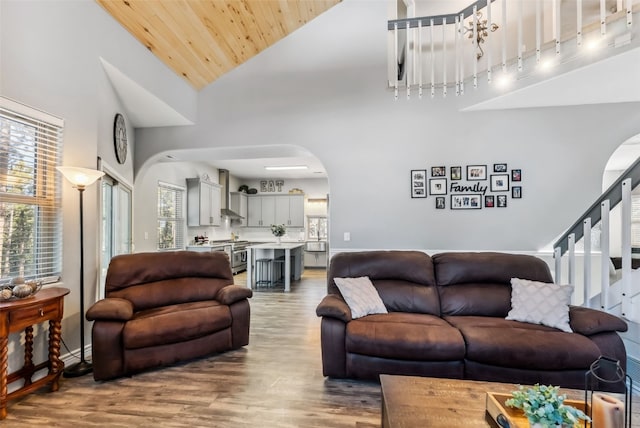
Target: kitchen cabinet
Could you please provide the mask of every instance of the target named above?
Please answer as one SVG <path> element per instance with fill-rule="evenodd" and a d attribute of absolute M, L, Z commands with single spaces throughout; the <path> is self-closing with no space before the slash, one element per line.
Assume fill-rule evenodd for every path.
<path fill-rule="evenodd" d="M 275 197 L 275 224 L 283 224 L 288 227 L 304 227 L 304 195 L 298 194 L 294 195 L 284 195 Z"/>
<path fill-rule="evenodd" d="M 326 252 L 312 252 L 304 251 L 304 266 L 312 268 L 316 267 L 317 268 L 327 268 L 327 256 Z"/>
<path fill-rule="evenodd" d="M 230 192 L 230 209 L 244 218 L 238 221 L 233 225 L 244 226 L 248 226 L 248 207 L 247 194 L 242 192 Z"/>
<path fill-rule="evenodd" d="M 248 210 L 247 217 L 248 219 L 247 226 L 252 227 L 269 227 L 273 224 L 276 224 L 275 219 L 275 196 L 247 196 L 247 206 Z"/>
<path fill-rule="evenodd" d="M 191 227 L 194 226 L 221 226 L 221 186 L 217 184 L 198 178 L 187 178 L 187 225 Z"/>

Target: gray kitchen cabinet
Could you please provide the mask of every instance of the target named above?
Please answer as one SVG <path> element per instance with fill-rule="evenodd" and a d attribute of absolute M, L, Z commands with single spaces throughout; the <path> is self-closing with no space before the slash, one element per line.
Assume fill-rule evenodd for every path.
<path fill-rule="evenodd" d="M 275 213 L 275 196 L 257 196 L 249 195 L 247 198 L 247 206 L 248 210 L 247 217 L 248 219 L 247 226 L 252 227 L 269 227 L 273 224 L 276 224 Z"/>
<path fill-rule="evenodd" d="M 248 226 L 248 207 L 247 194 L 242 192 L 230 192 L 230 209 L 244 218 L 238 221 L 237 226 Z"/>
<path fill-rule="evenodd" d="M 312 268 L 314 267 L 319 268 L 327 268 L 327 252 L 308 251 L 304 251 L 304 266 Z"/>
<path fill-rule="evenodd" d="M 189 227 L 198 226 L 221 226 L 221 217 L 220 213 L 221 207 L 221 185 L 197 178 L 187 178 L 187 224 Z"/>
<path fill-rule="evenodd" d="M 293 195 L 280 195 L 275 197 L 275 218 L 276 224 L 283 224 L 287 227 L 304 227 L 304 195 L 300 194 Z"/>

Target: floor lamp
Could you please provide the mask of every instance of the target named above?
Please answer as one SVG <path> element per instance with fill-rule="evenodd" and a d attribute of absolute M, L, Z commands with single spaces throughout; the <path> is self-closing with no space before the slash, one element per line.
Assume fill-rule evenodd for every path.
<path fill-rule="evenodd" d="M 77 377 L 82 376 L 92 371 L 92 365 L 85 360 L 85 344 L 84 325 L 85 321 L 84 300 L 84 253 L 83 230 L 83 195 L 85 188 L 91 185 L 97 180 L 105 174 L 101 171 L 76 167 L 57 167 L 57 169 L 79 192 L 80 228 L 80 346 L 81 358 L 80 362 L 76 363 L 65 369 L 63 373 L 64 377 Z"/>

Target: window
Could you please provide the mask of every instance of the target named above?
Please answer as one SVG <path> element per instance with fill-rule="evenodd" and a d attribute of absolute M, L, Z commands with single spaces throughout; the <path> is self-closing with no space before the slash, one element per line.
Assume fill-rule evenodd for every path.
<path fill-rule="evenodd" d="M 183 212 L 184 211 L 183 204 L 185 189 L 181 187 L 165 183 L 159 182 L 158 187 L 158 250 L 175 250 L 184 248 L 184 228 L 185 222 Z"/>
<path fill-rule="evenodd" d="M 308 230 L 307 239 L 312 240 L 327 240 L 327 218 L 323 216 L 308 216 L 307 219 Z"/>
<path fill-rule="evenodd" d="M 58 164 L 62 145 L 62 120 L 5 98 L 0 97 L 0 283 L 19 276 L 49 282 L 59 281 L 61 270 L 61 217 L 59 181 L 55 168 Z"/>

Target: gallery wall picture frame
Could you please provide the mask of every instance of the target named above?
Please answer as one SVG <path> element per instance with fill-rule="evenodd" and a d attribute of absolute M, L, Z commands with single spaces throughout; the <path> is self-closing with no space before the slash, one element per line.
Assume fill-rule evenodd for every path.
<path fill-rule="evenodd" d="M 515 199 L 521 199 L 522 197 L 522 187 L 520 186 L 513 186 L 512 189 L 512 198 Z"/>
<path fill-rule="evenodd" d="M 511 180 L 514 182 L 520 182 L 522 178 L 521 169 L 512 169 L 511 172 Z"/>
<path fill-rule="evenodd" d="M 431 176 L 434 177 L 446 177 L 446 167 L 444 166 L 433 166 L 435 167 L 431 167 Z"/>
<path fill-rule="evenodd" d="M 482 194 L 455 194 L 451 196 L 451 206 L 450 204 L 452 210 L 473 209 L 482 209 Z"/>
<path fill-rule="evenodd" d="M 507 195 L 497 195 L 496 198 L 496 206 L 499 208 L 506 208 L 507 206 Z"/>
<path fill-rule="evenodd" d="M 467 165 L 466 169 L 467 177 L 467 181 L 481 181 L 487 179 L 487 165 Z"/>
<path fill-rule="evenodd" d="M 494 195 L 485 195 L 484 200 L 484 204 L 485 208 L 493 208 L 495 205 L 495 199 Z"/>
<path fill-rule="evenodd" d="M 507 164 L 505 163 L 495 163 L 497 164 L 493 164 L 493 172 L 498 173 L 506 173 L 507 171 Z"/>
<path fill-rule="evenodd" d="M 429 180 L 429 195 L 447 195 L 447 178 L 433 178 Z"/>
<path fill-rule="evenodd" d="M 427 189 L 426 185 L 427 181 L 427 170 L 411 170 L 411 198 L 427 198 Z"/>
<path fill-rule="evenodd" d="M 490 177 L 490 192 L 509 192 L 509 174 L 492 174 Z"/>
<path fill-rule="evenodd" d="M 450 179 L 453 181 L 462 179 L 462 167 L 460 166 L 452 166 L 450 169 Z"/>
<path fill-rule="evenodd" d="M 445 197 L 443 196 L 437 196 L 435 199 L 435 208 L 438 209 L 445 209 L 446 205 Z"/>

